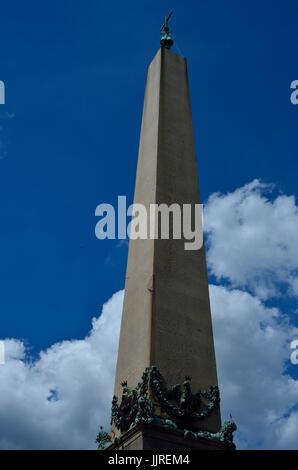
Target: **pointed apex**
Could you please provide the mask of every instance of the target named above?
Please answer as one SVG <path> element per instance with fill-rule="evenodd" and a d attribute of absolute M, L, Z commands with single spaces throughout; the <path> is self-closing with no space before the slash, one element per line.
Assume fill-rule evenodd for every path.
<path fill-rule="evenodd" d="M 161 28 L 161 34 L 160 45 L 165 48 L 170 49 L 174 43 L 174 42 L 171 36 L 169 25 L 169 21 L 173 13 L 173 11 L 172 11 L 166 16 L 165 17 L 164 22 Z"/>

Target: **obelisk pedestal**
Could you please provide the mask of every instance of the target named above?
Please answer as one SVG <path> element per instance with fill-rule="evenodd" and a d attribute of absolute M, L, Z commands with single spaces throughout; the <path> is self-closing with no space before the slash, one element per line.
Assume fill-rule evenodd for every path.
<path fill-rule="evenodd" d="M 178 432 L 162 427 L 147 425 L 137 425 L 125 433 L 121 441 L 110 445 L 107 450 L 125 450 L 129 451 L 146 450 L 210 450 L 226 450 L 227 447 L 223 441 L 202 437 L 195 438 L 185 437 Z"/>

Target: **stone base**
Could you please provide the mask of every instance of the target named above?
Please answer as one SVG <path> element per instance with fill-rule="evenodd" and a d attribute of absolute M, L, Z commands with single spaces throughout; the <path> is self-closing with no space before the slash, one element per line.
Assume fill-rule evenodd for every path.
<path fill-rule="evenodd" d="M 112 444 L 105 450 L 126 450 L 130 451 L 141 450 L 227 450 L 223 442 L 201 437 L 194 439 L 187 437 L 175 430 L 151 425 L 137 425 L 122 436 L 121 444 Z"/>

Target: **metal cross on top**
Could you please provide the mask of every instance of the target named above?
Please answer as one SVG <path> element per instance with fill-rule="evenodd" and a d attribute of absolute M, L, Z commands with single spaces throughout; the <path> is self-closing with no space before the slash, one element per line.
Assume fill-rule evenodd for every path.
<path fill-rule="evenodd" d="M 173 11 L 171 11 L 165 18 L 164 22 L 161 28 L 161 37 L 160 41 L 161 47 L 166 47 L 164 48 L 170 49 L 174 43 L 173 39 L 172 39 L 169 26 L 169 21 L 173 13 Z"/>

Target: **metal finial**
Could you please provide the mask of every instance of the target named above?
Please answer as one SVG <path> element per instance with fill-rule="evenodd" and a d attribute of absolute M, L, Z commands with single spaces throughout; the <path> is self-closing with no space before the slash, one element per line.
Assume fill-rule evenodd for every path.
<path fill-rule="evenodd" d="M 164 22 L 161 28 L 161 37 L 160 41 L 161 47 L 166 47 L 164 48 L 170 49 L 174 43 L 174 42 L 171 36 L 169 25 L 169 21 L 173 13 L 173 11 L 171 11 L 165 18 Z"/>

